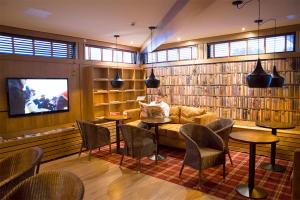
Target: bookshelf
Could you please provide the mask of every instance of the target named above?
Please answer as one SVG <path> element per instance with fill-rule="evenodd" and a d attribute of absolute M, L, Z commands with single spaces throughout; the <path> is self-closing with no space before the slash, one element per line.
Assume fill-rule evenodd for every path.
<path fill-rule="evenodd" d="M 90 120 L 95 120 L 95 119 L 110 115 L 111 112 L 118 112 L 122 113 L 124 110 L 138 108 L 139 106 L 136 100 L 137 96 L 146 95 L 146 88 L 144 83 L 145 75 L 145 70 L 139 67 L 132 67 L 128 68 L 122 67 L 114 67 L 102 66 L 96 65 L 98 66 L 88 66 L 84 68 L 84 80 L 85 84 L 84 93 L 84 102 L 87 108 L 84 113 L 84 118 Z M 119 89 L 112 88 L 111 83 L 115 76 L 118 71 L 120 75 L 124 81 L 123 88 Z"/>
<path fill-rule="evenodd" d="M 300 126 L 300 58 L 290 58 L 286 59 L 279 59 L 275 60 L 275 64 L 279 72 L 285 79 L 285 84 L 283 88 L 265 88 L 261 89 L 255 88 L 249 88 L 246 84 L 246 75 L 252 71 L 255 65 L 255 61 L 228 62 L 220 63 L 200 64 L 190 65 L 181 65 L 155 68 L 155 75 L 161 80 L 160 90 L 168 95 L 168 103 L 172 105 L 186 105 L 203 107 L 210 111 L 217 113 L 221 117 L 232 118 L 236 120 L 256 121 L 257 120 L 269 120 L 293 123 Z M 273 60 L 264 60 L 262 63 L 264 69 L 270 73 L 273 66 Z M 149 101 L 153 100 L 156 89 L 147 89 L 147 96 Z M 150 75 L 150 68 L 146 71 Z"/>

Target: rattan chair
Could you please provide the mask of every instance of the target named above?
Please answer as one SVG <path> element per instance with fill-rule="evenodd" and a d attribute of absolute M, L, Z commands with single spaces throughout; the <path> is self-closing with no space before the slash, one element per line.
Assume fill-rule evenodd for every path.
<path fill-rule="evenodd" d="M 228 142 L 229 144 L 229 136 L 232 130 L 234 123 L 235 122 L 231 119 L 228 119 L 222 118 L 208 124 L 207 127 L 209 127 L 211 129 L 222 138 L 225 146 L 225 150 L 226 154 L 228 154 L 231 164 L 232 166 L 233 164 L 233 162 L 231 157 Z"/>
<path fill-rule="evenodd" d="M 19 184 L 2 199 L 5 200 L 79 200 L 83 199 L 84 191 L 84 186 L 81 180 L 77 176 L 72 173 L 65 171 L 48 171 L 29 178 Z"/>
<path fill-rule="evenodd" d="M 29 177 L 34 175 L 35 171 L 37 174 L 39 171 L 40 162 L 42 158 L 43 154 L 43 150 L 41 148 L 37 147 L 33 147 L 33 148 L 24 149 L 20 151 L 14 153 L 1 160 L 0 161 L 0 199 L 5 195 L 14 187 L 19 183 Z"/>
<path fill-rule="evenodd" d="M 180 171 L 179 176 L 181 176 L 183 170 L 185 165 L 187 165 L 195 169 L 199 169 L 199 186 L 201 183 L 201 173 L 202 169 L 204 169 L 218 165 L 223 165 L 223 177 L 225 180 L 225 153 L 223 140 L 209 128 L 198 124 L 191 123 L 183 125 L 180 129 L 180 133 L 184 136 L 186 147 L 186 151 L 183 163 Z"/>
<path fill-rule="evenodd" d="M 100 147 L 104 146 L 109 145 L 109 149 L 111 154 L 111 141 L 110 132 L 108 128 L 98 125 L 88 122 L 81 121 L 77 121 L 78 126 L 81 133 L 82 139 L 82 143 L 79 155 L 80 156 L 83 147 L 90 151 L 89 152 L 88 161 L 91 157 L 91 153 L 93 149 L 98 148 L 100 152 Z"/>
<path fill-rule="evenodd" d="M 140 161 L 142 157 L 149 156 L 153 154 L 155 152 L 157 158 L 157 142 L 153 133 L 148 130 L 141 128 L 124 124 L 123 124 L 119 126 L 124 139 L 124 148 L 122 154 L 122 156 L 120 162 L 120 167 L 122 164 L 125 153 L 133 158 L 136 158 L 137 164 L 137 172 L 140 172 L 141 166 L 141 165 Z M 156 161 L 157 164 L 157 159 Z"/>

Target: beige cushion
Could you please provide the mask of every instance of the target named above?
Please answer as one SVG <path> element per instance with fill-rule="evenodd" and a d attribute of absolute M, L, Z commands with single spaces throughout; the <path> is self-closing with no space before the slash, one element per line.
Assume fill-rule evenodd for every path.
<path fill-rule="evenodd" d="M 205 109 L 195 107 L 181 106 L 181 110 L 180 123 L 183 124 L 197 122 L 199 121 L 194 117 L 200 116 L 206 113 Z"/>
<path fill-rule="evenodd" d="M 180 139 L 178 138 L 183 139 L 183 138 L 179 132 L 179 130 L 181 126 L 181 124 L 164 124 L 159 127 L 160 129 L 159 128 L 160 132 L 160 135 L 162 135 L 166 136 L 170 138 L 178 139 Z"/>
<path fill-rule="evenodd" d="M 180 106 L 171 106 L 170 109 L 170 117 L 172 120 L 171 124 L 172 123 L 179 124 L 180 122 Z"/>

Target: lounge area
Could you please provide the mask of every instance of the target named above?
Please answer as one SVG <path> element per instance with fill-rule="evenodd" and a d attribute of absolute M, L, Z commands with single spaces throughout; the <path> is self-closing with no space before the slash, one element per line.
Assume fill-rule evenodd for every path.
<path fill-rule="evenodd" d="M 60 1 L 23 1 L 15 2 L 4 0 L 0 9 L 0 200 L 24 200 L 157 199 L 187 200 L 248 199 L 300 200 L 300 2 L 293 0 L 226 0 L 222 1 L 200 0 L 162 0 Z"/>

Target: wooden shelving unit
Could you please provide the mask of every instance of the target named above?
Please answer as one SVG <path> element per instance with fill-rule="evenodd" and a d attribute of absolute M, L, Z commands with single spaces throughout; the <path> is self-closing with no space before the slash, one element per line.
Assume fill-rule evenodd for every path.
<path fill-rule="evenodd" d="M 285 83 L 283 88 L 263 88 L 265 89 L 249 88 L 246 84 L 246 75 L 252 71 L 256 63 L 255 61 L 229 62 L 219 63 L 171 66 L 165 67 L 154 67 L 155 75 L 161 80 L 160 89 L 168 95 L 168 103 L 172 105 L 186 105 L 203 107 L 210 111 L 216 112 L 221 117 L 232 118 L 238 120 L 254 121 L 259 120 L 268 120 L 300 124 L 300 58 L 291 58 L 287 59 L 278 59 L 274 61 L 281 76 L 285 77 Z M 270 73 L 274 64 L 272 60 L 264 60 L 262 63 L 264 69 Z M 149 101 L 153 100 L 154 95 L 158 90 L 148 89 L 147 96 Z M 146 71 L 150 75 L 150 68 Z"/>
<path fill-rule="evenodd" d="M 144 83 L 145 75 L 145 70 L 139 67 L 125 68 L 120 67 L 94 66 L 89 66 L 84 69 L 84 80 L 85 84 L 84 95 L 84 103 L 86 104 L 87 110 L 85 110 L 85 118 L 91 120 L 96 120 L 94 119 L 110 115 L 110 112 L 118 112 L 122 113 L 124 110 L 138 108 L 139 106 L 136 100 L 138 96 L 146 95 L 146 88 Z M 111 86 L 111 82 L 114 78 L 118 71 L 121 77 L 125 81 L 123 87 L 120 89 L 116 89 Z"/>

